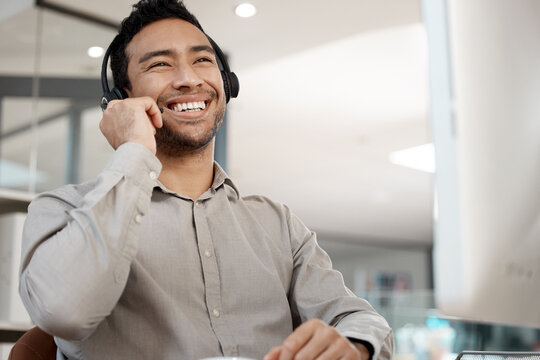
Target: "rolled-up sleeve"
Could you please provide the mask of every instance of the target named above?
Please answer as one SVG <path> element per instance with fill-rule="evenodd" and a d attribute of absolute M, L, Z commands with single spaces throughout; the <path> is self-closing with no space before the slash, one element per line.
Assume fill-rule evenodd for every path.
<path fill-rule="evenodd" d="M 292 283 L 289 295 L 293 318 L 296 326 L 312 318 L 317 318 L 336 328 L 340 334 L 346 337 L 367 342 L 373 346 L 373 359 L 392 359 L 394 342 L 392 331 L 385 319 L 375 311 L 367 301 L 356 296 L 345 286 L 342 275 L 338 271 L 333 270 L 330 258 L 318 245 L 315 233 L 311 232 L 300 220 L 287 209 L 287 215 L 294 265 Z"/>
<path fill-rule="evenodd" d="M 88 185 L 66 186 L 54 191 L 39 195 L 30 205 L 23 233 L 22 261 L 19 292 L 32 320 L 40 327 L 53 335 L 70 340 L 80 340 L 86 338 L 113 309 L 125 287 L 132 260 L 137 253 L 139 224 L 149 208 L 154 181 L 161 170 L 161 163 L 153 154 L 140 145 L 128 143 L 119 147 L 106 167 L 99 175 L 96 181 Z"/>

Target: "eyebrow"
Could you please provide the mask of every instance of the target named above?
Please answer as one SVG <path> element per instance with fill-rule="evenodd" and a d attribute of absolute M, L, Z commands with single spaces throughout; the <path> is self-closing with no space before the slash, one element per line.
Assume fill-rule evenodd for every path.
<path fill-rule="evenodd" d="M 154 57 L 161 56 L 172 56 L 174 52 L 172 49 L 163 49 L 165 50 L 161 50 L 151 51 L 146 53 L 142 56 L 141 57 L 138 62 L 140 64 L 145 62 Z M 202 52 L 209 52 L 214 55 L 215 55 L 215 51 L 214 50 L 211 46 L 207 45 L 197 45 L 190 47 L 189 52 L 193 53 Z"/>

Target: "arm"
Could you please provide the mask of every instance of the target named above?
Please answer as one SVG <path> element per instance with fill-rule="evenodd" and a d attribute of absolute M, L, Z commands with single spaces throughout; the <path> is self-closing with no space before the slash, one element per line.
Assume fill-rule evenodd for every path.
<path fill-rule="evenodd" d="M 126 284 L 131 262 L 137 251 L 137 236 L 139 223 L 149 207 L 153 183 L 161 169 L 161 165 L 154 155 L 156 151 L 155 128 L 163 126 L 161 116 L 155 101 L 148 97 L 110 101 L 100 124 L 100 129 L 116 152 L 111 161 L 89 190 L 88 185 L 80 187 L 65 187 L 53 192 L 40 195 L 31 203 L 24 229 L 21 274 L 19 290 L 23 301 L 33 321 L 45 331 L 68 340 L 79 340 L 89 336 L 102 320 L 112 311 Z"/>
<path fill-rule="evenodd" d="M 72 187 L 64 187 L 54 192 L 42 194 L 35 199 L 30 206 L 23 234 L 23 244 L 20 286 L 20 294 L 33 321 L 40 327 L 51 334 L 70 340 L 79 340 L 89 336 L 98 325 L 112 310 L 119 298 L 126 283 L 131 262 L 137 252 L 139 223 L 149 207 L 153 183 L 150 171 L 159 174 L 161 164 L 149 151 L 140 145 L 129 143 L 118 148 L 111 161 L 99 176 L 93 189 L 81 194 Z"/>
<path fill-rule="evenodd" d="M 297 217 L 289 213 L 287 217 L 288 221 L 294 265 L 292 283 L 289 295 L 294 324 L 301 324 L 279 348 L 270 351 L 279 353 L 276 358 L 274 354 L 268 359 L 291 359 L 296 355 L 319 353 L 329 351 L 345 358 L 356 359 L 367 358 L 366 350 L 371 349 L 373 359 L 391 359 L 393 350 L 393 339 L 392 332 L 385 320 L 364 300 L 357 297 L 345 287 L 341 274 L 332 269 L 329 257 L 317 244 L 316 237 Z"/>

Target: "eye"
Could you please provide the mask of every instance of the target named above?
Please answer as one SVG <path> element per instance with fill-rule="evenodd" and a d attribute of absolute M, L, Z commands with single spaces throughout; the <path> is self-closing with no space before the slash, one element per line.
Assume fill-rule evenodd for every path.
<path fill-rule="evenodd" d="M 201 57 L 196 60 L 196 62 L 203 63 L 201 62 L 206 62 L 213 63 L 213 60 L 211 58 L 207 57 Z"/>
<path fill-rule="evenodd" d="M 164 62 L 157 62 L 150 65 L 148 69 L 151 69 L 157 67 L 168 66 L 168 63 Z"/>

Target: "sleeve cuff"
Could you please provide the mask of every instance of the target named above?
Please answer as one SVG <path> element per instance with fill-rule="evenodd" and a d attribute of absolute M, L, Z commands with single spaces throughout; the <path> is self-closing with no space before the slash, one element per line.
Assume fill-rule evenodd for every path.
<path fill-rule="evenodd" d="M 135 184 L 145 189 L 152 188 L 161 171 L 162 167 L 161 163 L 154 154 L 142 145 L 134 143 L 125 143 L 116 149 L 115 153 L 107 165 L 105 170 L 123 174 Z M 141 176 L 146 173 L 149 176 Z"/>

